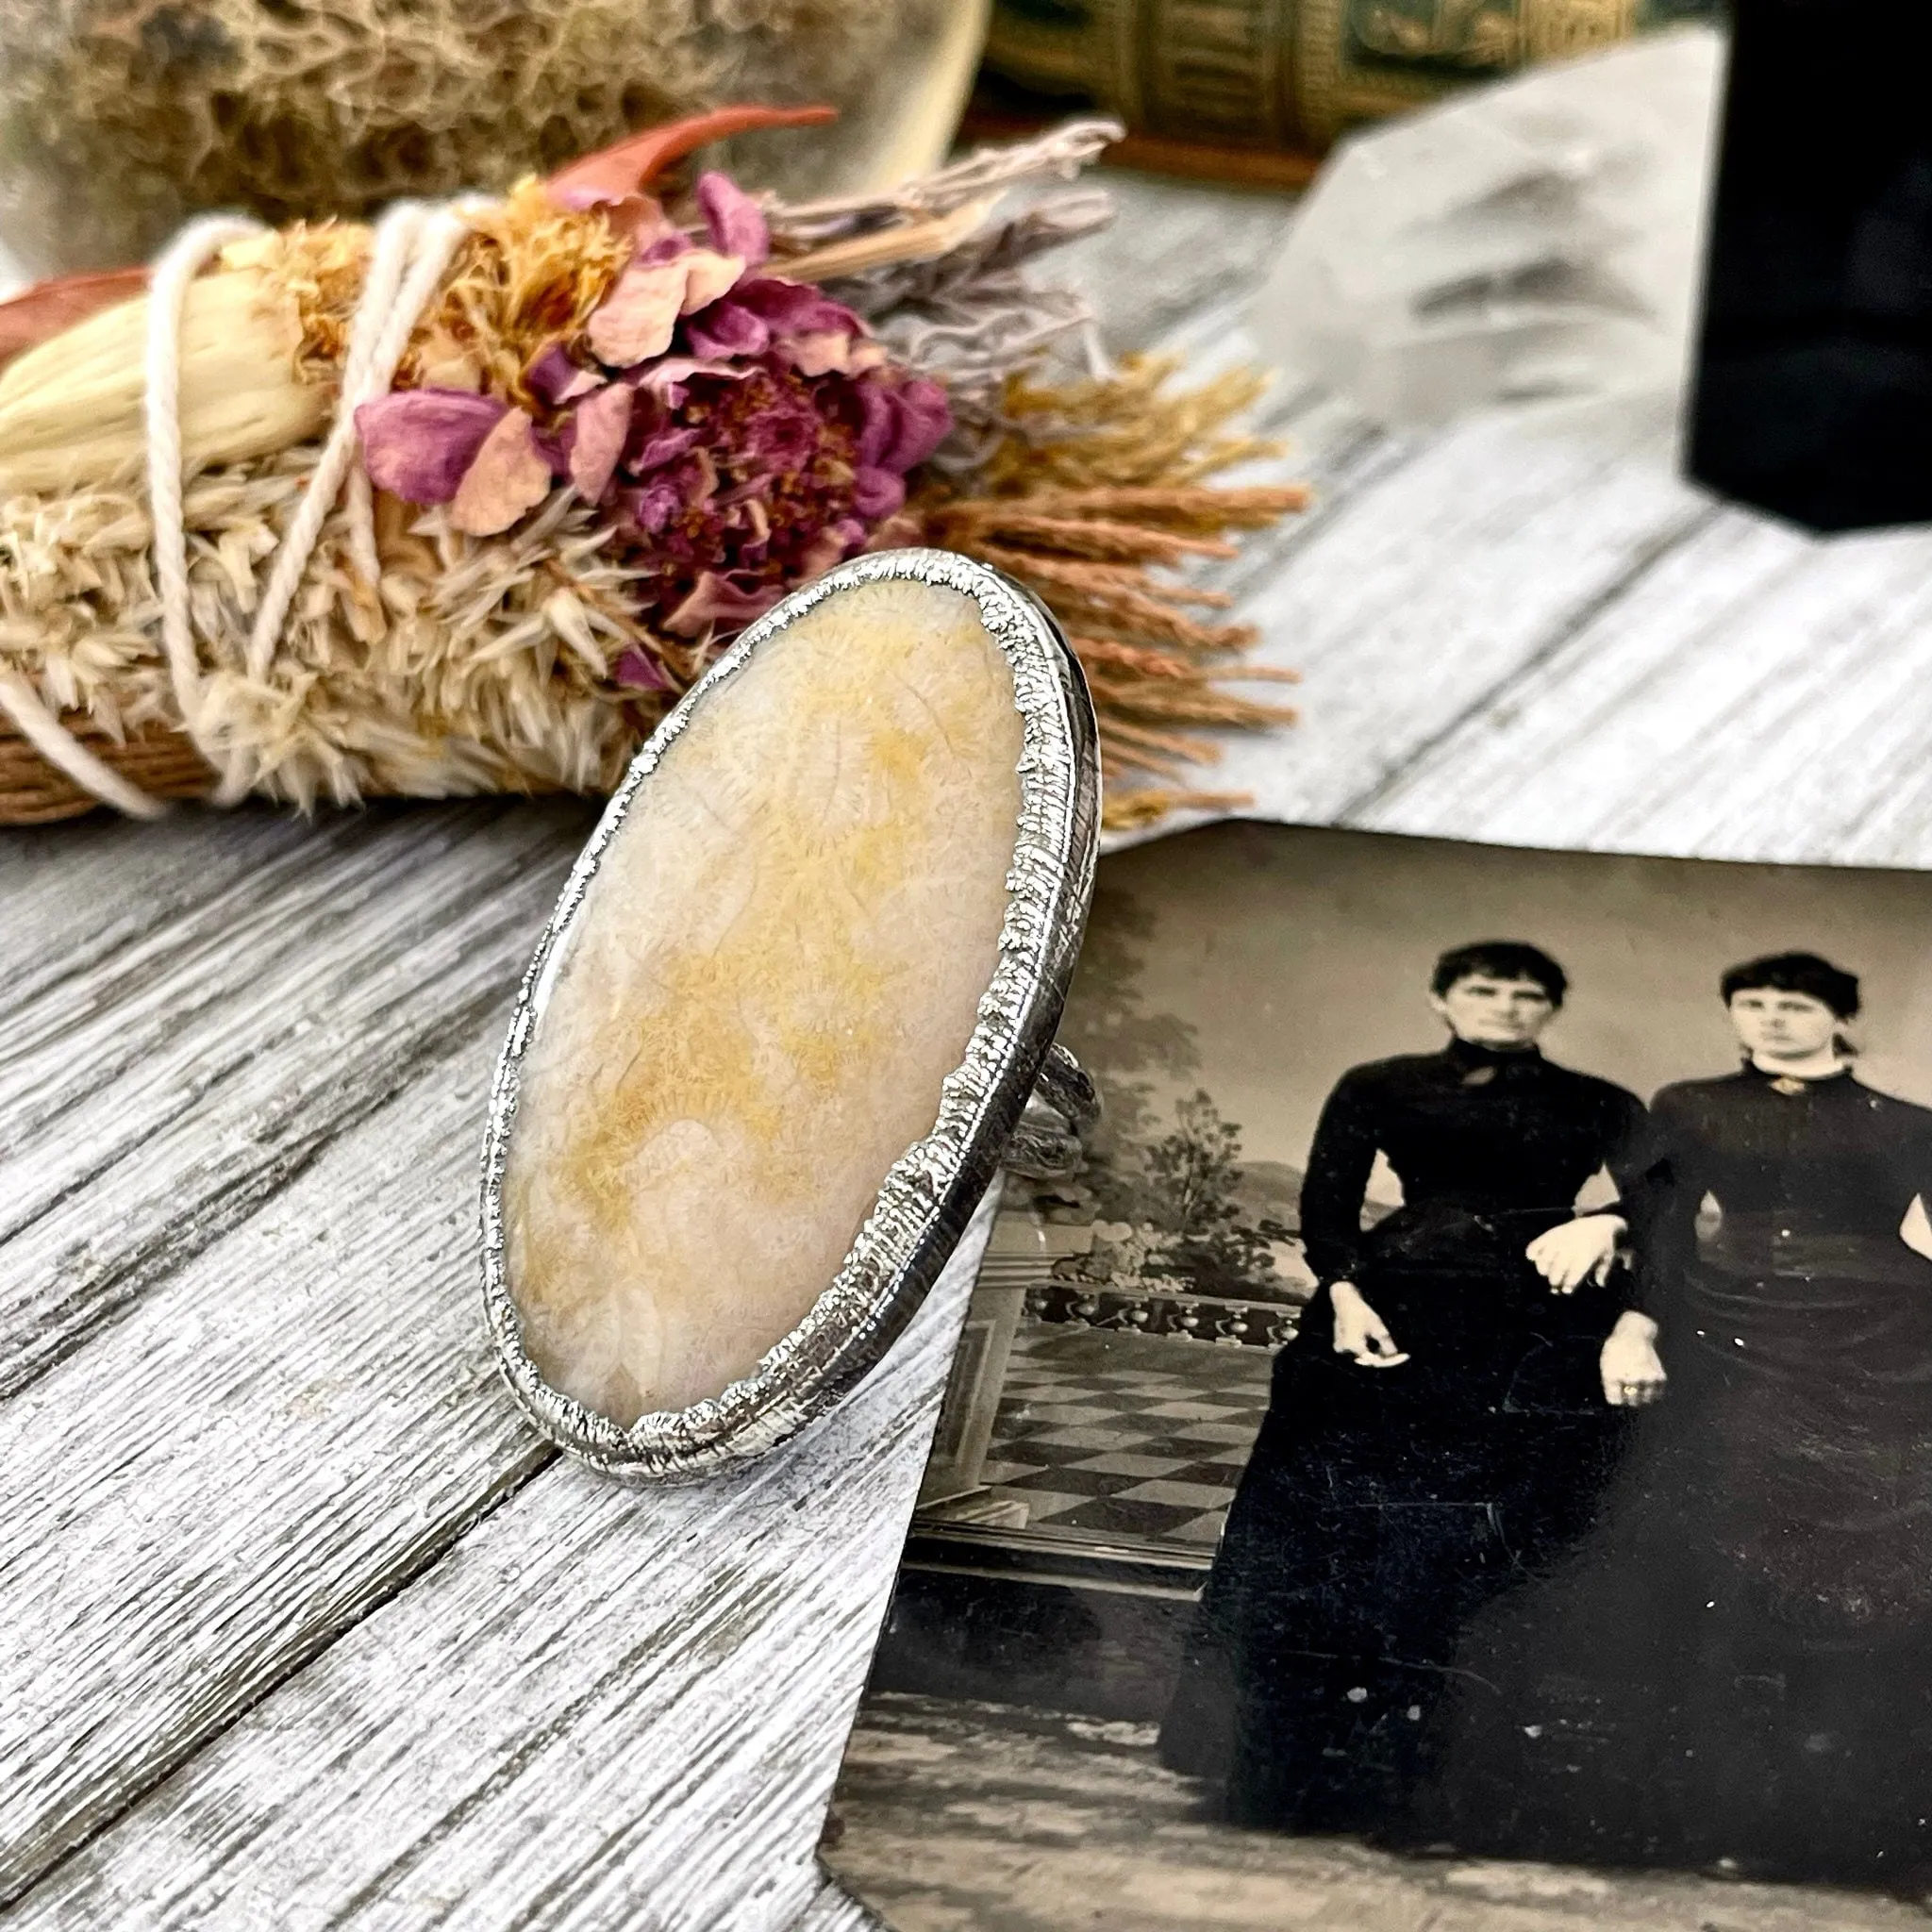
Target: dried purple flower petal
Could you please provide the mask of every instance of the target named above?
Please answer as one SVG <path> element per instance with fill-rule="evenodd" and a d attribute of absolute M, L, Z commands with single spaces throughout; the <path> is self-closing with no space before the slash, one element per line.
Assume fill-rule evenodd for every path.
<path fill-rule="evenodd" d="M 554 344 L 533 359 L 525 372 L 524 379 L 526 386 L 539 400 L 554 408 L 588 393 L 602 386 L 608 378 L 597 371 L 582 368 L 573 360 L 561 346 Z"/>
<path fill-rule="evenodd" d="M 929 458 L 951 428 L 950 409 L 943 388 L 928 378 L 912 378 L 895 386 L 881 380 L 867 381 L 858 390 L 861 418 L 857 458 L 861 469 L 882 467 L 901 475 Z"/>
<path fill-rule="evenodd" d="M 532 419 L 521 409 L 507 410 L 483 441 L 451 501 L 450 522 L 458 529 L 479 537 L 503 532 L 548 494 L 553 483 L 551 467 L 537 445 Z"/>
<path fill-rule="evenodd" d="M 668 692 L 675 689 L 661 666 L 639 645 L 630 645 L 619 656 L 614 668 L 615 682 L 621 687 Z"/>
<path fill-rule="evenodd" d="M 860 469 L 877 467 L 881 462 L 893 436 L 895 425 L 894 408 L 891 390 L 881 382 L 866 382 L 858 386 L 856 392 L 859 414 L 856 458 Z"/>
<path fill-rule="evenodd" d="M 776 603 L 783 593 L 782 585 L 761 585 L 749 590 L 740 588 L 712 571 L 702 571 L 690 593 L 662 622 L 674 635 L 695 637 L 718 627 L 737 628 L 755 620 Z"/>
<path fill-rule="evenodd" d="M 902 474 L 926 460 L 941 443 L 953 425 L 945 388 L 930 378 L 915 376 L 900 384 L 896 391 L 896 435 L 886 460 Z"/>
<path fill-rule="evenodd" d="M 805 398 L 781 393 L 765 408 L 757 413 L 747 425 L 743 449 L 752 461 L 761 469 L 793 474 L 804 467 L 818 444 L 823 421 Z"/>
<path fill-rule="evenodd" d="M 689 383 L 695 378 L 714 377 L 734 381 L 742 380 L 752 370 L 722 359 L 683 357 L 666 357 L 639 371 L 625 371 L 627 376 L 634 375 L 641 386 L 673 409 L 681 407 L 687 399 Z"/>
<path fill-rule="evenodd" d="M 834 330 L 857 336 L 865 334 L 865 325 L 856 313 L 813 286 L 774 276 L 745 277 L 733 291 L 734 299 L 769 325 L 774 333 L 792 334 Z"/>
<path fill-rule="evenodd" d="M 853 507 L 865 518 L 875 519 L 892 514 L 903 507 L 907 495 L 903 478 L 892 471 L 881 468 L 868 467 L 857 471 L 852 487 Z"/>
<path fill-rule="evenodd" d="M 695 198 L 707 223 L 713 247 L 722 254 L 738 256 L 749 266 L 764 261 L 769 253 L 769 235 L 766 221 L 756 201 L 727 175 L 715 170 L 701 174 L 695 185 Z"/>
<path fill-rule="evenodd" d="M 568 463 L 570 479 L 585 501 L 593 504 L 603 501 L 625 444 L 630 424 L 634 393 L 626 384 L 613 384 L 586 398 L 572 413 L 571 424 L 575 433 L 569 447 Z"/>
<path fill-rule="evenodd" d="M 393 392 L 360 406 L 355 413 L 366 469 L 374 485 L 410 503 L 426 506 L 450 502 L 491 432 L 508 411 L 503 402 L 463 391 L 429 388 Z"/>
<path fill-rule="evenodd" d="M 619 501 L 632 523 L 646 535 L 656 535 L 663 531 L 685 506 L 683 492 L 673 480 L 660 478 L 653 480 L 639 490 L 621 492 Z"/>
<path fill-rule="evenodd" d="M 641 475 L 665 465 L 694 448 L 701 439 L 701 432 L 693 427 L 659 429 L 653 431 L 626 459 L 625 466 L 633 474 Z"/>
<path fill-rule="evenodd" d="M 748 358 L 761 354 L 769 345 L 772 335 L 768 325 L 734 299 L 727 298 L 689 318 L 685 325 L 686 341 L 693 354 L 705 358 Z"/>
<path fill-rule="evenodd" d="M 686 272 L 681 259 L 655 262 L 634 260 L 625 267 L 599 308 L 590 317 L 586 333 L 591 349 L 607 366 L 623 367 L 664 353 L 670 346 L 681 309 L 686 285 Z"/>

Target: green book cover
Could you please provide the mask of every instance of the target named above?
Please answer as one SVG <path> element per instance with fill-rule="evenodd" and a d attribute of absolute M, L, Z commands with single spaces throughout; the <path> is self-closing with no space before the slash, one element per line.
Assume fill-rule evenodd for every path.
<path fill-rule="evenodd" d="M 1419 106 L 1457 87 L 1550 58 L 1584 53 L 1646 31 L 1720 16 L 1722 0 L 996 0 L 987 59 L 992 72 L 1039 94 L 1079 98 L 1119 113 L 1136 132 L 1191 141 L 1283 147 L 1324 147 L 1353 125 Z"/>

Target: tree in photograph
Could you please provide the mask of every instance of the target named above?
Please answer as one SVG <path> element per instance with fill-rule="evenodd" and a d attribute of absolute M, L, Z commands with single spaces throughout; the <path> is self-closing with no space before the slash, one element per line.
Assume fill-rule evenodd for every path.
<path fill-rule="evenodd" d="M 1244 1293 L 1263 1290 L 1274 1266 L 1270 1241 L 1262 1232 L 1242 1223 L 1236 1194 L 1241 1176 L 1240 1126 L 1224 1120 L 1209 1094 L 1201 1090 L 1174 1105 L 1175 1128 L 1147 1149 L 1144 1163 L 1147 1219 L 1172 1237 L 1158 1272 L 1189 1278 L 1200 1292 Z"/>
<path fill-rule="evenodd" d="M 1139 1224 L 1154 1219 L 1138 1150 L 1158 1128 L 1149 1074 L 1175 1081 L 1196 1072 L 1200 1061 L 1193 1026 L 1175 1013 L 1151 1010 L 1139 987 L 1148 943 L 1156 935 L 1155 913 L 1132 893 L 1103 880 L 1095 891 L 1074 986 L 1058 1035 L 1094 1078 L 1104 1106 L 1080 1179 L 1091 1191 L 1098 1219 Z"/>
<path fill-rule="evenodd" d="M 1232 1194 L 1240 1177 L 1240 1127 L 1223 1120 L 1209 1093 L 1198 1088 L 1191 1097 L 1174 1103 L 1175 1129 L 1147 1148 L 1144 1164 L 1154 1224 L 1176 1234 L 1198 1232 L 1237 1213 Z"/>

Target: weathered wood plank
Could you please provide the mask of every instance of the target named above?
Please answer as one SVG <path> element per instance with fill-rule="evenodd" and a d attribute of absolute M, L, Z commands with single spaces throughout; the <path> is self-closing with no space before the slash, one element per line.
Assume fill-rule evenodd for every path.
<path fill-rule="evenodd" d="M 313 829 L 291 815 L 252 808 L 223 815 L 220 837 L 208 837 L 213 815 L 184 808 L 160 829 L 101 812 L 86 819 L 0 832 L 0 979 L 7 991 L 5 1010 L 0 1013 L 0 1052 L 9 1058 L 26 1038 L 19 1021 L 23 1008 L 57 981 L 85 979 L 113 952 L 141 941 L 197 902 L 256 875 L 313 836 Z M 10 1124 L 0 1115 L 0 1134 Z"/>
<path fill-rule="evenodd" d="M 865 1891 L 895 1932 L 1061 1932 L 1090 1926 L 1118 1932 L 1277 1932 L 1287 1924 L 1320 1932 L 1903 1932 L 1924 1922 L 1919 1907 L 1889 1899 L 1824 1889 L 1756 1885 L 1667 1874 L 1612 1874 L 1551 1865 L 1406 1859 L 1345 1840 L 1227 1830 L 1203 1820 L 1193 1788 L 1157 1763 L 1152 1727 L 891 1695 L 868 1707 L 856 1733 L 827 1863 Z"/>
<path fill-rule="evenodd" d="M 793 1932 L 878 1932 L 882 1923 L 835 1881 L 827 1883 L 796 1923 Z"/>
<path fill-rule="evenodd" d="M 741 1476 L 631 1493 L 570 1463 L 554 1464 L 473 1529 L 454 1551 L 251 1710 L 128 1815 L 68 1859 L 15 1906 L 9 1924 L 140 1924 L 145 1926 L 471 1926 L 763 1928 L 791 1924 L 823 1890 L 811 1852 L 909 1513 L 944 1372 L 991 1215 L 986 1211 L 890 1362 L 834 1417 Z M 454 1461 L 476 1469 L 508 1399 L 470 1389 L 484 1374 L 475 1320 L 454 1335 L 441 1296 L 395 1310 L 382 1352 L 357 1351 L 319 1290 L 308 1307 L 308 1365 L 358 1363 L 341 1405 L 365 1404 L 374 1382 L 378 1414 L 418 1410 L 409 1436 L 368 1444 L 361 1471 L 344 1472 L 340 1421 L 313 1436 L 336 1480 L 312 1484 L 300 1540 L 346 1570 L 355 1545 L 444 1507 Z M 241 1626 L 218 1640 L 226 1671 L 275 1641 L 254 1614 L 289 1582 L 225 1535 L 233 1579 L 203 1604 Z M 151 1645 L 126 1688 L 161 1723 L 193 1680 Z M 110 1621 L 158 1634 L 175 1613 L 151 1582 L 124 1588 Z M 164 1502 L 145 1526 L 151 1548 L 186 1530 Z M 155 1297 L 88 1356 L 104 1357 L 161 1306 Z M 50 1747 L 36 1749 L 49 1781 L 73 1775 Z M 282 1220 L 299 1229 L 309 1208 L 291 1197 Z M 424 1126 L 441 1120 L 449 1096 L 437 1095 Z M 393 1158 L 424 1158 L 398 1139 Z M 458 1386 L 432 1392 L 431 1372 Z M 278 1500 L 291 1485 L 269 1470 Z"/>
<path fill-rule="evenodd" d="M 151 931 L 93 951 L 83 970 L 54 978 L 13 1008 L 0 1073 L 0 1392 L 22 1386 L 285 1185 L 333 1139 L 396 1091 L 420 1066 L 492 1024 L 591 819 L 585 807 L 494 805 L 340 820 L 272 851 L 254 872 L 184 905 Z M 76 856 L 74 896 L 114 905 L 137 889 L 139 853 L 118 843 L 107 867 Z M 225 826 L 148 828 L 151 841 L 231 848 Z M 236 845 L 255 846 L 255 828 L 243 823 Z"/>
<path fill-rule="evenodd" d="M 1340 814 L 1347 824 L 1408 832 L 1462 831 L 1487 821 L 1500 837 L 1580 847 L 1808 861 L 1932 865 L 1932 536 L 1903 531 L 1826 541 L 1729 508 L 1507 691 L 1471 715 L 1389 782 Z"/>
<path fill-rule="evenodd" d="M 477 1041 L 416 1082 L 267 1208 L 151 1291 L 117 1325 L 0 1407 L 0 1596 L 8 1606 L 8 1643 L 0 1650 L 0 1899 L 14 1892 L 444 1549 L 475 1516 L 550 1459 L 496 1381 L 485 1341 L 477 1285 L 475 1188 L 493 1042 Z"/>
<path fill-rule="evenodd" d="M 1253 792 L 1265 814 L 1311 823 L 1329 823 L 1466 718 L 1479 714 L 1716 513 L 1656 457 L 1672 435 L 1668 408 L 1655 402 L 1532 418 L 1484 416 L 1454 426 L 1334 506 L 1274 575 L 1256 586 L 1240 611 L 1263 630 L 1265 659 L 1301 669 L 1303 725 L 1283 738 L 1229 741 L 1214 782 Z"/>

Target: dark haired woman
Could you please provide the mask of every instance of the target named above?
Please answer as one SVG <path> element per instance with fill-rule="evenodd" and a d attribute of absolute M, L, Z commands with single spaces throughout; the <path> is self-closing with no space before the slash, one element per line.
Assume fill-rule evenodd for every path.
<path fill-rule="evenodd" d="M 1738 1073 L 1665 1088 L 1653 1103 L 1645 1179 L 1628 1197 L 1646 1308 L 1657 1319 L 1670 1388 L 1614 1489 L 1604 1537 L 1555 1588 L 1507 1600 L 1472 1637 L 1437 1823 L 1459 1843 L 1541 1856 L 1689 1864 L 1923 1890 L 1932 1873 L 1932 1286 L 1922 1197 L 1932 1189 L 1932 1112 L 1873 1090 L 1853 1076 L 1843 1030 L 1859 1010 L 1858 980 L 1815 955 L 1760 958 L 1724 974 L 1720 989 L 1745 1056 Z"/>
<path fill-rule="evenodd" d="M 1547 1561 L 1584 1527 L 1615 1442 L 1613 1406 L 1646 1401 L 1661 1381 L 1647 1320 L 1625 1307 L 1612 1257 L 1622 1221 L 1575 1211 L 1579 1193 L 1606 1166 L 1619 1174 L 1642 1113 L 1628 1091 L 1544 1059 L 1536 1042 L 1567 991 L 1562 969 L 1534 946 L 1497 941 L 1445 953 L 1435 971 L 1429 1003 L 1451 1035 L 1443 1050 L 1357 1066 L 1341 1078 L 1320 1117 L 1301 1193 L 1301 1233 L 1321 1286 L 1274 1366 L 1270 1407 L 1232 1507 L 1160 1740 L 1171 1767 L 1224 1783 L 1235 1822 L 1323 1830 L 1396 1824 L 1423 1767 L 1418 1749 L 1463 1622 L 1506 1582 Z M 1401 1180 L 1403 1206 L 1364 1231 L 1366 1190 L 1378 1153 Z"/>

